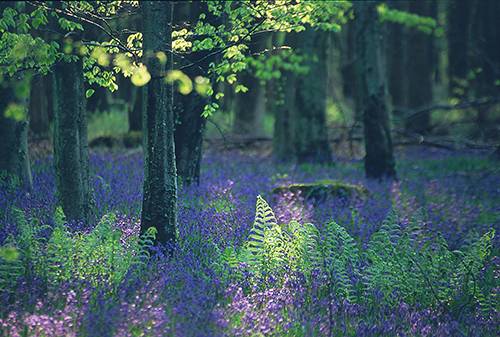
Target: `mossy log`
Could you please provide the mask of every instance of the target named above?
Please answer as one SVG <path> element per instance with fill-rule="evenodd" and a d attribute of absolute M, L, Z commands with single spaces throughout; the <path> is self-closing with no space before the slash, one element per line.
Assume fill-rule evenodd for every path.
<path fill-rule="evenodd" d="M 322 201 L 330 197 L 336 198 L 359 199 L 366 199 L 369 195 L 369 191 L 364 186 L 352 184 L 334 180 L 322 180 L 311 183 L 299 183 L 286 185 L 277 187 L 272 190 L 272 194 L 283 194 L 287 192 L 291 192 L 295 194 L 300 192 L 301 196 L 306 200 Z"/>

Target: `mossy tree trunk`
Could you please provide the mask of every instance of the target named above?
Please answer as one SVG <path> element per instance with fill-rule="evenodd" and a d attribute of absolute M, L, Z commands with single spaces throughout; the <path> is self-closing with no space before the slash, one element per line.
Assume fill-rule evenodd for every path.
<path fill-rule="evenodd" d="M 363 114 L 365 145 L 365 168 L 366 176 L 370 178 L 391 178 L 396 176 L 389 116 L 386 99 L 385 66 L 383 47 L 383 38 L 377 12 L 377 2 L 354 2 L 355 13 L 356 61 L 356 82 L 361 100 L 359 108 Z"/>
<path fill-rule="evenodd" d="M 9 83 L 0 83 L 0 145 L 0 179 L 10 183 L 20 183 L 24 188 L 31 189 L 32 185 L 32 180 L 28 150 L 28 120 L 23 115 L 18 119 L 5 116 L 6 109 L 10 104 L 14 103 L 18 104 L 15 92 Z"/>
<path fill-rule="evenodd" d="M 53 75 L 53 89 L 54 127 L 54 156 L 58 202 L 62 207 L 67 220 L 76 220 L 91 221 L 92 207 L 92 196 L 89 175 L 89 161 L 87 135 L 87 126 L 82 65 L 81 61 L 76 62 L 60 62 L 55 65 Z"/>
<path fill-rule="evenodd" d="M 144 88 L 144 112 L 143 121 L 145 168 L 141 222 L 141 231 L 154 226 L 157 230 L 157 241 L 163 244 L 174 243 L 176 235 L 177 213 L 177 178 L 175 157 L 173 95 L 172 86 L 167 84 L 162 75 L 172 67 L 172 58 L 169 52 L 171 48 L 171 30 L 173 3 L 164 1 L 145 1 L 141 3 L 143 19 L 143 37 L 144 61 L 152 77 L 150 81 Z M 167 63 L 162 63 L 156 55 L 159 51 L 167 54 Z"/>
<path fill-rule="evenodd" d="M 331 161 L 331 151 L 329 146 L 326 119 L 327 79 L 327 51 L 329 43 L 329 34 L 321 31 L 316 31 L 309 29 L 299 35 L 296 42 L 297 50 L 301 53 L 306 56 L 306 65 L 310 70 L 296 82 L 295 108 L 296 110 L 294 126 L 294 143 L 297 162 L 301 163 L 308 162 L 325 163 Z"/>

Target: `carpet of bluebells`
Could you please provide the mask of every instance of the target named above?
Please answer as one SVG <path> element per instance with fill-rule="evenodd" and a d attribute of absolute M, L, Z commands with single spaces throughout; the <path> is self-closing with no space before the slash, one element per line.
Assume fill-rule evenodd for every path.
<path fill-rule="evenodd" d="M 454 153 L 437 150 L 413 149 L 398 153 L 398 182 L 367 181 L 364 177 L 362 161 L 340 159 L 330 166 L 275 164 L 270 158 L 233 153 L 227 154 L 208 153 L 203 160 L 200 186 L 181 187 L 179 193 L 179 242 L 170 255 L 157 248 L 140 273 L 128 272 L 116 283 L 95 281 L 71 276 L 53 288 L 35 272 L 22 274 L 8 292 L 2 291 L 0 301 L 0 336 L 332 336 L 495 336 L 499 335 L 498 288 L 499 275 L 498 239 L 494 237 L 492 251 L 482 270 L 497 282 L 490 295 L 494 310 L 484 312 L 473 305 L 463 306 L 459 312 L 450 311 L 445 307 L 401 302 L 389 304 L 382 301 L 352 302 L 324 292 L 324 278 L 319 274 L 306 283 L 303 275 L 290 273 L 283 282 L 273 284 L 271 276 L 265 285 L 250 284 L 244 273 L 234 279 L 216 263 L 225 247 L 238 247 L 245 241 L 254 220 L 256 196 L 261 194 L 269 203 L 280 222 L 295 220 L 314 223 L 319 227 L 333 219 L 347 230 L 363 248 L 393 207 L 408 213 L 421 212 L 422 229 L 443 235 L 451 249 L 457 249 L 477 239 L 489 230 L 500 228 L 500 171 L 497 163 L 482 153 Z M 142 153 L 92 153 L 91 160 L 96 218 L 113 213 L 112 227 L 120 233 L 123 244 L 139 233 L 143 170 Z M 22 210 L 25 220 L 45 229 L 36 234 L 46 238 L 50 237 L 56 211 L 55 182 L 51 156 L 33 162 L 34 190 L 30 193 L 10 188 L 0 189 L 0 246 L 18 235 L 18 219 L 12 209 Z M 286 194 L 277 197 L 271 193 L 273 187 L 289 183 L 313 182 L 322 179 L 336 179 L 365 186 L 370 193 L 367 199 L 330 198 L 314 203 L 305 202 L 300 195 Z M 66 227 L 76 235 L 93 230 L 89 224 L 67 223 Z"/>

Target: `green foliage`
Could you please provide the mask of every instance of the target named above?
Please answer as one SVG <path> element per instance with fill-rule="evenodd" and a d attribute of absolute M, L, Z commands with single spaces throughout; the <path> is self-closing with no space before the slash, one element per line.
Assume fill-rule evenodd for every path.
<path fill-rule="evenodd" d="M 400 24 L 410 28 L 416 29 L 423 32 L 427 34 L 431 34 L 442 35 L 443 33 L 442 28 L 438 27 L 436 20 L 430 17 L 426 17 L 418 15 L 395 9 L 390 9 L 386 4 L 382 4 L 378 6 L 378 11 L 379 17 L 382 22 L 388 21 Z"/>
<path fill-rule="evenodd" d="M 120 231 L 113 227 L 116 220 L 116 215 L 112 213 L 105 215 L 99 222 L 94 229 L 87 233 L 72 233 L 65 224 L 64 215 L 59 207 L 55 215 L 55 225 L 50 236 L 47 240 L 42 239 L 41 232 L 49 228 L 41 226 L 32 219 L 28 221 L 21 210 L 13 210 L 16 216 L 19 235 L 15 237 L 10 237 L 2 249 L 2 255 L 0 259 L 0 288 L 2 292 L 12 292 L 15 288 L 18 278 L 24 276 L 28 281 L 36 277 L 46 281 L 49 288 L 56 288 L 65 282 L 78 281 L 88 282 L 94 286 L 117 286 L 124 278 L 127 273 L 133 272 L 139 275 L 145 269 L 156 234 L 156 230 L 152 227 L 140 236 L 134 236 L 124 241 Z"/>
<path fill-rule="evenodd" d="M 360 253 L 357 245 L 354 240 L 343 227 L 332 221 L 326 225 L 324 236 L 320 247 L 323 260 L 323 269 L 329 277 L 331 285 L 330 286 L 335 294 L 340 298 L 345 298 L 351 301 L 354 301 L 355 290 L 349 276 L 349 272 L 360 275 L 359 265 L 360 267 Z"/>
<path fill-rule="evenodd" d="M 56 286 L 61 283 L 73 280 L 80 280 L 89 282 L 95 286 L 102 284 L 118 285 L 132 266 L 143 264 L 143 259 L 149 256 L 147 249 L 151 247 L 155 236 L 154 229 L 149 229 L 142 237 L 134 237 L 126 242 L 121 242 L 121 233 L 112 227 L 117 217 L 111 213 L 104 216 L 93 230 L 89 233 L 70 233 L 64 225 L 59 224 L 53 229 L 53 233 L 46 246 L 48 279 L 49 284 Z"/>
<path fill-rule="evenodd" d="M 333 296 L 353 302 L 380 301 L 372 296 L 377 291 L 383 294 L 382 300 L 385 304 L 396 305 L 402 302 L 427 306 L 444 306 L 457 313 L 468 305 L 478 305 L 484 313 L 492 313 L 498 305 L 495 300 L 495 276 L 493 268 L 484 271 L 491 254 L 494 229 L 483 235 L 479 240 L 459 251 L 451 251 L 442 236 L 429 233 L 421 226 L 422 216 L 418 212 L 408 221 L 402 221 L 397 211 L 392 211 L 371 239 L 366 250 L 362 251 L 356 242 L 343 227 L 333 221 L 328 223 L 321 232 L 312 224 L 301 224 L 293 220 L 288 224 L 278 224 L 272 209 L 262 197 L 257 196 L 255 220 L 247 240 L 239 250 L 229 246 L 220 253 L 217 264 L 227 277 L 242 278 L 241 267 L 247 268 L 256 279 L 255 285 L 265 286 L 266 282 L 260 282 L 271 279 L 281 282 L 288 276 L 300 273 L 310 280 L 313 270 L 319 271 L 328 279 L 326 291 Z"/>
<path fill-rule="evenodd" d="M 379 231 L 373 235 L 365 254 L 369 264 L 365 271 L 365 279 L 367 288 L 380 290 L 384 295 L 384 300 L 391 304 L 395 304 L 402 300 L 407 303 L 431 306 L 436 305 L 446 305 L 452 308 L 459 308 L 465 303 L 474 303 L 473 296 L 478 296 L 475 290 L 478 285 L 477 280 L 480 270 L 484 265 L 491 252 L 491 242 L 494 236 L 494 229 L 487 233 L 476 242 L 463 251 L 451 251 L 446 242 L 441 236 L 433 236 L 425 231 L 420 225 L 421 217 L 417 216 L 413 218 L 408 226 L 402 226 L 397 213 L 393 211 L 385 221 Z"/>

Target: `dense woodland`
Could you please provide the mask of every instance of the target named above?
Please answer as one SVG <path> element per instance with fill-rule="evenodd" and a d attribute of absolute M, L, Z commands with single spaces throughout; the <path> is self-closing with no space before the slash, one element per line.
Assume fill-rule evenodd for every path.
<path fill-rule="evenodd" d="M 500 0 L 318 1 L 293 0 L 187 1 L 0 1 L 0 336 L 289 336 L 498 336 L 500 273 L 496 232 L 500 225 Z"/>

